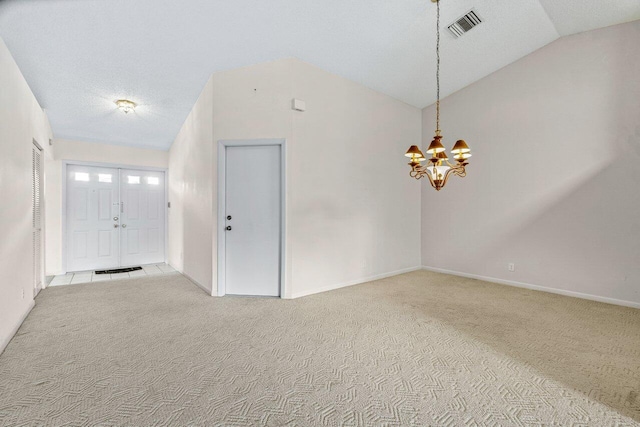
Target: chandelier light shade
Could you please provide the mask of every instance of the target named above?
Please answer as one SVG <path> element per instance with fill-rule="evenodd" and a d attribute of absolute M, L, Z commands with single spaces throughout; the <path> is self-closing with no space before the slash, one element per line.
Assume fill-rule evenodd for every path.
<path fill-rule="evenodd" d="M 443 145 L 440 127 L 440 0 L 432 0 L 436 5 L 437 11 L 436 34 L 436 82 L 437 90 L 436 113 L 436 126 L 435 135 L 426 152 L 430 157 L 426 166 L 422 166 L 421 162 L 428 161 L 418 146 L 412 145 L 404 155 L 410 158 L 409 166 L 411 167 L 410 176 L 416 179 L 420 179 L 426 176 L 433 188 L 437 191 L 441 190 L 445 186 L 448 179 L 451 175 L 456 175 L 460 177 L 466 177 L 466 172 L 465 168 L 468 164 L 467 159 L 471 157 L 470 148 L 464 140 L 458 140 L 454 145 L 451 152 L 456 163 L 453 164 L 449 162 L 445 146 Z"/>
<path fill-rule="evenodd" d="M 409 149 L 404 155 L 413 159 L 414 157 L 417 158 L 421 159 L 420 161 L 426 160 L 423 154 L 417 145 L 412 145 Z"/>

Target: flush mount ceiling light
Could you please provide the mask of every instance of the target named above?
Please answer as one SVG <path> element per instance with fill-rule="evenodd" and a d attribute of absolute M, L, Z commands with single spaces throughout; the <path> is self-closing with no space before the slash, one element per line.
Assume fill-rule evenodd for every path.
<path fill-rule="evenodd" d="M 469 147 L 464 140 L 458 140 L 451 151 L 457 163 L 456 165 L 449 163 L 445 148 L 441 141 L 442 137 L 440 127 L 440 0 L 432 0 L 436 5 L 437 9 L 436 36 L 436 80 L 437 90 L 436 113 L 436 126 L 435 135 L 426 152 L 432 156 L 428 161 L 427 166 L 421 166 L 421 162 L 427 160 L 419 147 L 414 145 L 409 148 L 405 155 L 411 159 L 409 165 L 411 166 L 410 177 L 417 179 L 427 176 L 433 188 L 438 191 L 444 187 L 450 175 L 453 174 L 462 177 L 466 176 L 465 166 L 469 164 L 465 161 L 471 156 Z"/>
<path fill-rule="evenodd" d="M 120 110 L 121 110 L 126 114 L 131 111 L 134 111 L 137 105 L 135 102 L 129 100 L 123 99 L 119 99 L 121 100 L 116 100 L 115 103 Z"/>

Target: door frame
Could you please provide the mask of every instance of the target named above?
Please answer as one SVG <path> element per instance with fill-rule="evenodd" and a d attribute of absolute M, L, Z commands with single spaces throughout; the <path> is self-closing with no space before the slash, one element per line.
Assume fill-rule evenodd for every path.
<path fill-rule="evenodd" d="M 34 285 L 34 294 L 33 299 L 35 299 L 39 292 L 47 287 L 46 274 L 46 213 L 45 190 L 45 151 L 35 138 L 32 138 L 32 145 L 40 151 L 40 228 L 41 232 L 40 239 L 40 288 L 37 288 L 35 282 Z M 34 276 L 34 282 L 37 281 Z"/>
<path fill-rule="evenodd" d="M 165 226 L 164 262 L 167 263 L 168 257 L 168 218 L 169 212 L 168 205 L 169 201 L 168 176 L 168 168 L 110 163 L 83 161 L 69 160 L 62 160 L 62 195 L 61 216 L 62 264 L 63 275 L 67 273 L 67 208 L 67 169 L 68 165 L 73 165 L 95 167 L 142 170 L 164 172 L 165 198 Z"/>
<path fill-rule="evenodd" d="M 286 231 L 286 138 L 274 138 L 272 139 L 252 139 L 218 140 L 217 165 L 218 169 L 217 178 L 218 183 L 217 190 L 217 264 L 217 296 L 224 296 L 226 292 L 226 235 L 224 231 L 226 224 L 225 220 L 226 204 L 226 147 L 259 146 L 280 146 L 280 197 L 281 201 L 280 212 L 280 280 L 279 289 L 280 299 L 285 297 Z"/>

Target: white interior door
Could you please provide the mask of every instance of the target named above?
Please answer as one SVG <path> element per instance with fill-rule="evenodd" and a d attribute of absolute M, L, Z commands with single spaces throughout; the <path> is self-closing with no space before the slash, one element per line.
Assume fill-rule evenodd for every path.
<path fill-rule="evenodd" d="M 43 278 L 44 274 L 43 267 L 43 259 L 42 212 L 43 195 L 42 186 L 42 150 L 34 143 L 32 150 L 32 219 L 33 263 L 34 285 L 34 298 L 43 287 Z"/>
<path fill-rule="evenodd" d="M 121 214 L 121 266 L 131 266 L 164 262 L 165 234 L 165 179 L 164 172 L 122 169 L 120 182 L 122 207 Z"/>
<path fill-rule="evenodd" d="M 119 265 L 119 176 L 118 169 L 94 167 L 75 165 L 67 165 L 67 271 L 77 271 L 112 268 Z"/>
<path fill-rule="evenodd" d="M 225 185 L 225 216 L 226 220 L 225 237 L 225 285 L 227 294 L 243 295 L 280 296 L 281 174 L 281 146 L 264 146 L 226 146 Z"/>

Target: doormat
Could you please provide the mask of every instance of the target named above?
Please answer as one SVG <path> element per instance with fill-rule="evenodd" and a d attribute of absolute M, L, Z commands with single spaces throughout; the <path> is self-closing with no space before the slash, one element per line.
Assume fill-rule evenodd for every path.
<path fill-rule="evenodd" d="M 129 272 L 140 270 L 142 270 L 142 267 L 138 266 L 137 267 L 121 268 L 117 269 L 105 270 L 99 270 L 95 271 L 95 274 L 113 274 Z"/>

